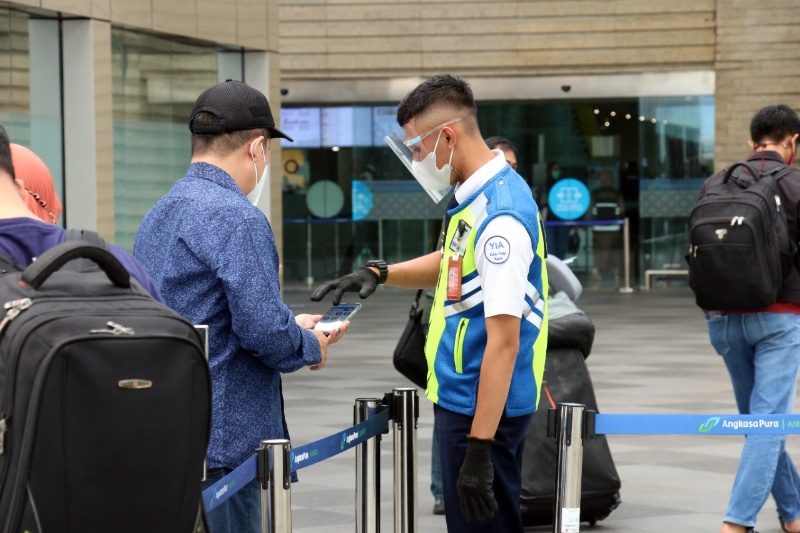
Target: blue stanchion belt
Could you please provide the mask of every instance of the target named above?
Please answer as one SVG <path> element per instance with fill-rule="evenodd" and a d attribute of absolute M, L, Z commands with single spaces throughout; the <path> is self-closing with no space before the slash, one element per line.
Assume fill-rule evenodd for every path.
<path fill-rule="evenodd" d="M 579 220 L 575 220 L 548 220 L 544 221 L 544 225 L 547 227 L 570 226 L 568 227 L 579 226 L 587 226 L 610 225 L 624 225 L 624 219 L 613 219 L 601 220 L 597 219 Z"/>
<path fill-rule="evenodd" d="M 597 414 L 595 420 L 595 434 L 679 434 L 702 435 L 754 435 L 777 434 L 800 434 L 800 415 L 711 415 L 707 414 L 685 415 L 658 414 L 654 415 L 636 414 Z"/>
<path fill-rule="evenodd" d="M 379 434 L 386 432 L 388 427 L 389 410 L 385 409 L 373 417 L 350 428 L 314 442 L 295 448 L 290 452 L 291 470 L 293 472 L 320 462 L 354 447 Z M 256 478 L 257 455 L 254 455 L 222 479 L 202 492 L 202 496 L 206 512 L 210 512 Z"/>

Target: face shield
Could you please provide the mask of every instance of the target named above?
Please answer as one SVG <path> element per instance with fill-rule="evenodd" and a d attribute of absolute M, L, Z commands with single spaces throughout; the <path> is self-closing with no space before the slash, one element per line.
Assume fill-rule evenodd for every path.
<path fill-rule="evenodd" d="M 398 129 L 383 138 L 392 150 L 435 203 L 439 203 L 447 194 L 451 188 L 450 179 L 453 150 L 451 150 L 448 163 L 439 169 L 436 164 L 436 150 L 441 139 L 441 128 L 463 119 L 457 118 L 440 125 L 419 135 L 409 127 L 409 133 L 414 136 L 406 141 L 406 130 Z M 428 151 L 422 140 L 433 134 L 438 134 L 432 151 Z"/>

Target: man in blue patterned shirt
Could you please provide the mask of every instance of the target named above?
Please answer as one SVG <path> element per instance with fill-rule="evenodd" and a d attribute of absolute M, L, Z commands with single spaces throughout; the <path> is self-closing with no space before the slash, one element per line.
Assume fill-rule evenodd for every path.
<path fill-rule="evenodd" d="M 192 135 L 192 161 L 187 173 L 146 215 L 135 239 L 134 254 L 152 275 L 167 304 L 196 324 L 210 325 L 210 361 L 213 395 L 212 431 L 208 452 L 209 477 L 203 488 L 209 487 L 253 454 L 261 439 L 289 439 L 284 416 L 280 374 L 308 367 L 314 370 L 324 367 L 328 346 L 343 336 L 347 325 L 327 336 L 313 328 L 320 315 L 293 315 L 281 299 L 278 272 L 279 259 L 271 228 L 264 214 L 255 206 L 262 187 L 269 181 L 269 150 L 271 137 L 290 138 L 276 127 L 265 95 L 243 83 L 229 80 L 204 91 L 195 102 L 189 124 Z M 260 486 L 254 481 L 208 515 L 212 533 L 226 532 L 243 533 L 260 531 Z"/>

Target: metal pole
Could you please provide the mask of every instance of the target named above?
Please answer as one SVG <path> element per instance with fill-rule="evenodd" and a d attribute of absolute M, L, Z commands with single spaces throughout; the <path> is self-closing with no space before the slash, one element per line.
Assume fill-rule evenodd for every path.
<path fill-rule="evenodd" d="M 267 451 L 266 457 L 269 483 L 262 486 L 261 500 L 262 518 L 262 533 L 291 533 L 292 528 L 291 505 L 291 484 L 290 441 L 283 439 L 276 439 L 272 440 L 262 440 L 261 444 Z"/>
<path fill-rule="evenodd" d="M 623 242 L 624 264 L 624 271 L 625 283 L 624 287 L 620 288 L 618 292 L 625 293 L 631 293 L 633 291 L 630 285 L 630 247 L 629 224 L 629 218 L 625 216 L 623 226 Z"/>
<path fill-rule="evenodd" d="M 579 533 L 580 526 L 581 479 L 583 455 L 583 431 L 585 408 L 584 404 L 558 404 L 557 434 L 557 473 L 555 497 L 554 522 L 554 533 Z"/>
<path fill-rule="evenodd" d="M 307 249 L 307 279 L 306 277 L 307 288 L 309 289 L 313 286 L 314 280 L 313 276 L 312 253 L 312 225 L 309 216 L 307 219 L 307 241 L 306 245 Z"/>
<path fill-rule="evenodd" d="M 394 414 L 393 418 L 394 460 L 394 503 L 395 533 L 417 533 L 417 460 L 416 447 L 419 398 L 416 388 L 395 388 L 393 392 L 393 406 Z"/>
<path fill-rule="evenodd" d="M 381 436 L 377 435 L 356 447 L 356 533 L 380 533 L 380 442 Z M 365 421 L 377 413 L 380 403 L 380 399 L 368 398 L 357 398 L 354 408 L 354 425 Z"/>

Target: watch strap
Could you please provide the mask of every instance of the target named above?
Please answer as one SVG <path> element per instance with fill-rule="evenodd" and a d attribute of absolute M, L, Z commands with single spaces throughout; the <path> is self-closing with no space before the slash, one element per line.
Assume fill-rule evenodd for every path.
<path fill-rule="evenodd" d="M 373 267 L 379 269 L 379 277 L 378 284 L 384 284 L 388 276 L 388 266 L 384 260 L 379 259 L 377 260 L 371 260 L 366 263 L 366 267 Z"/>

